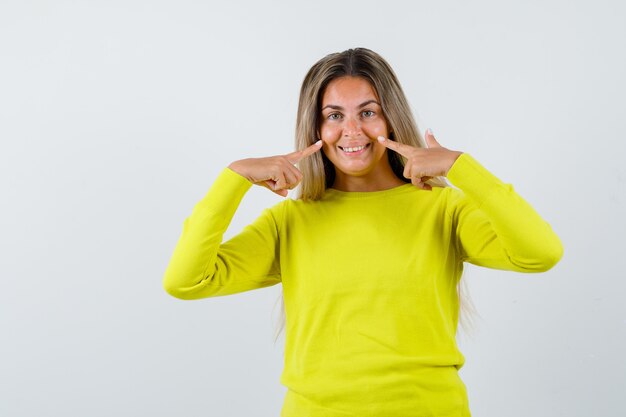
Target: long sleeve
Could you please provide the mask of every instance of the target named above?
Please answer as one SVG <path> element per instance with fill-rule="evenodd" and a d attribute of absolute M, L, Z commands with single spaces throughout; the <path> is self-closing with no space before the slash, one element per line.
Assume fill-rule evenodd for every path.
<path fill-rule="evenodd" d="M 252 185 L 247 179 L 229 168 L 224 168 L 201 201 L 196 204 L 190 216 L 185 219 L 182 232 L 165 273 L 163 280 L 164 289 L 174 297 L 188 300 L 228 295 L 274 285 L 281 281 L 279 261 L 278 227 L 274 208 L 265 208 L 255 221 L 245 227 L 240 233 L 222 244 L 222 239 L 243 197 Z"/>
<path fill-rule="evenodd" d="M 516 193 L 512 185 L 504 183 L 485 168 L 469 154 L 463 152 L 449 170 L 447 178 L 462 191 L 453 190 L 452 197 L 453 203 L 449 212 L 455 226 L 456 244 L 462 260 L 483 267 L 521 272 L 544 272 L 553 267 L 563 256 L 563 247 L 559 238 L 546 221 L 542 219 L 532 206 Z"/>

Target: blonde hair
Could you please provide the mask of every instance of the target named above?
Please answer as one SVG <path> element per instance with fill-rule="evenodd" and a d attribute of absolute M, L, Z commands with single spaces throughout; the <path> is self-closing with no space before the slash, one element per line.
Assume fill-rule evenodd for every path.
<path fill-rule="evenodd" d="M 389 64 L 378 54 L 366 48 L 355 48 L 327 55 L 312 66 L 304 78 L 300 91 L 295 132 L 295 150 L 302 150 L 319 140 L 319 129 L 321 122 L 321 104 L 323 95 L 328 84 L 334 79 L 346 76 L 361 77 L 370 82 L 377 94 L 390 133 L 389 139 L 415 147 L 426 148 L 425 141 L 418 129 L 408 102 L 395 73 Z M 304 201 L 321 199 L 326 189 L 332 186 L 335 178 L 335 167 L 322 151 L 314 154 L 298 162 L 297 167 L 303 173 L 303 178 L 297 189 L 299 191 L 296 198 Z M 408 183 L 412 181 L 402 176 L 406 158 L 398 153 L 388 150 L 387 155 L 392 169 L 398 178 Z M 432 186 L 445 187 L 450 186 L 444 177 L 434 177 L 426 182 Z M 281 290 L 281 308 L 280 329 L 276 332 L 275 340 L 284 328 L 285 322 L 284 301 Z M 461 303 L 461 288 L 459 279 L 457 290 L 462 311 L 465 303 Z M 461 323 L 465 328 L 465 322 L 461 319 Z"/>

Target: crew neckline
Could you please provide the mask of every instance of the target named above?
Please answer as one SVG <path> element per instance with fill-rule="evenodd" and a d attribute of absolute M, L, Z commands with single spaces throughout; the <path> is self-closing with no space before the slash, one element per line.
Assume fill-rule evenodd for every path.
<path fill-rule="evenodd" d="M 343 191 L 332 188 L 326 188 L 325 193 L 331 196 L 335 196 L 343 198 L 352 199 L 366 198 L 388 196 L 399 194 L 406 192 L 414 188 L 418 189 L 411 183 L 407 183 L 389 189 L 373 191 Z"/>

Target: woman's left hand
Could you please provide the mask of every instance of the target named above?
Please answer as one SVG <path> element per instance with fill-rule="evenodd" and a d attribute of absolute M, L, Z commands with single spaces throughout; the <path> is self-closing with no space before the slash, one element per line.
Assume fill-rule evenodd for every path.
<path fill-rule="evenodd" d="M 436 140 L 430 129 L 427 129 L 425 136 L 427 148 L 422 148 L 396 142 L 380 136 L 378 138 L 379 143 L 407 158 L 403 174 L 405 178 L 411 179 L 412 184 L 420 188 L 427 190 L 432 190 L 432 186 L 424 183 L 435 176 L 446 176 L 448 172 L 456 160 L 463 152 L 448 149 L 440 145 Z"/>

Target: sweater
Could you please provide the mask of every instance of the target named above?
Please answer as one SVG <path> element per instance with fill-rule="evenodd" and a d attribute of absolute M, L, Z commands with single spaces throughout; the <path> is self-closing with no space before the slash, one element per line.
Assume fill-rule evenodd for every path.
<path fill-rule="evenodd" d="M 461 153 L 446 175 L 454 187 L 434 187 L 429 192 L 409 183 L 386 190 L 367 192 L 347 192 L 329 188 L 319 201 L 285 199 L 266 209 L 239 233 L 223 243 L 222 238 L 251 182 L 228 167 L 223 169 L 186 221 L 164 277 L 163 286 L 170 295 L 185 300 L 224 296 L 282 283 L 286 319 L 284 368 L 279 382 L 287 388 L 280 417 L 470 417 L 467 389 L 457 373 L 466 361 L 456 344 L 459 303 L 457 288 L 465 262 L 484 267 L 526 273 L 546 272 L 563 257 L 562 243 L 549 224 L 510 185 L 501 181 L 467 153 Z"/>

